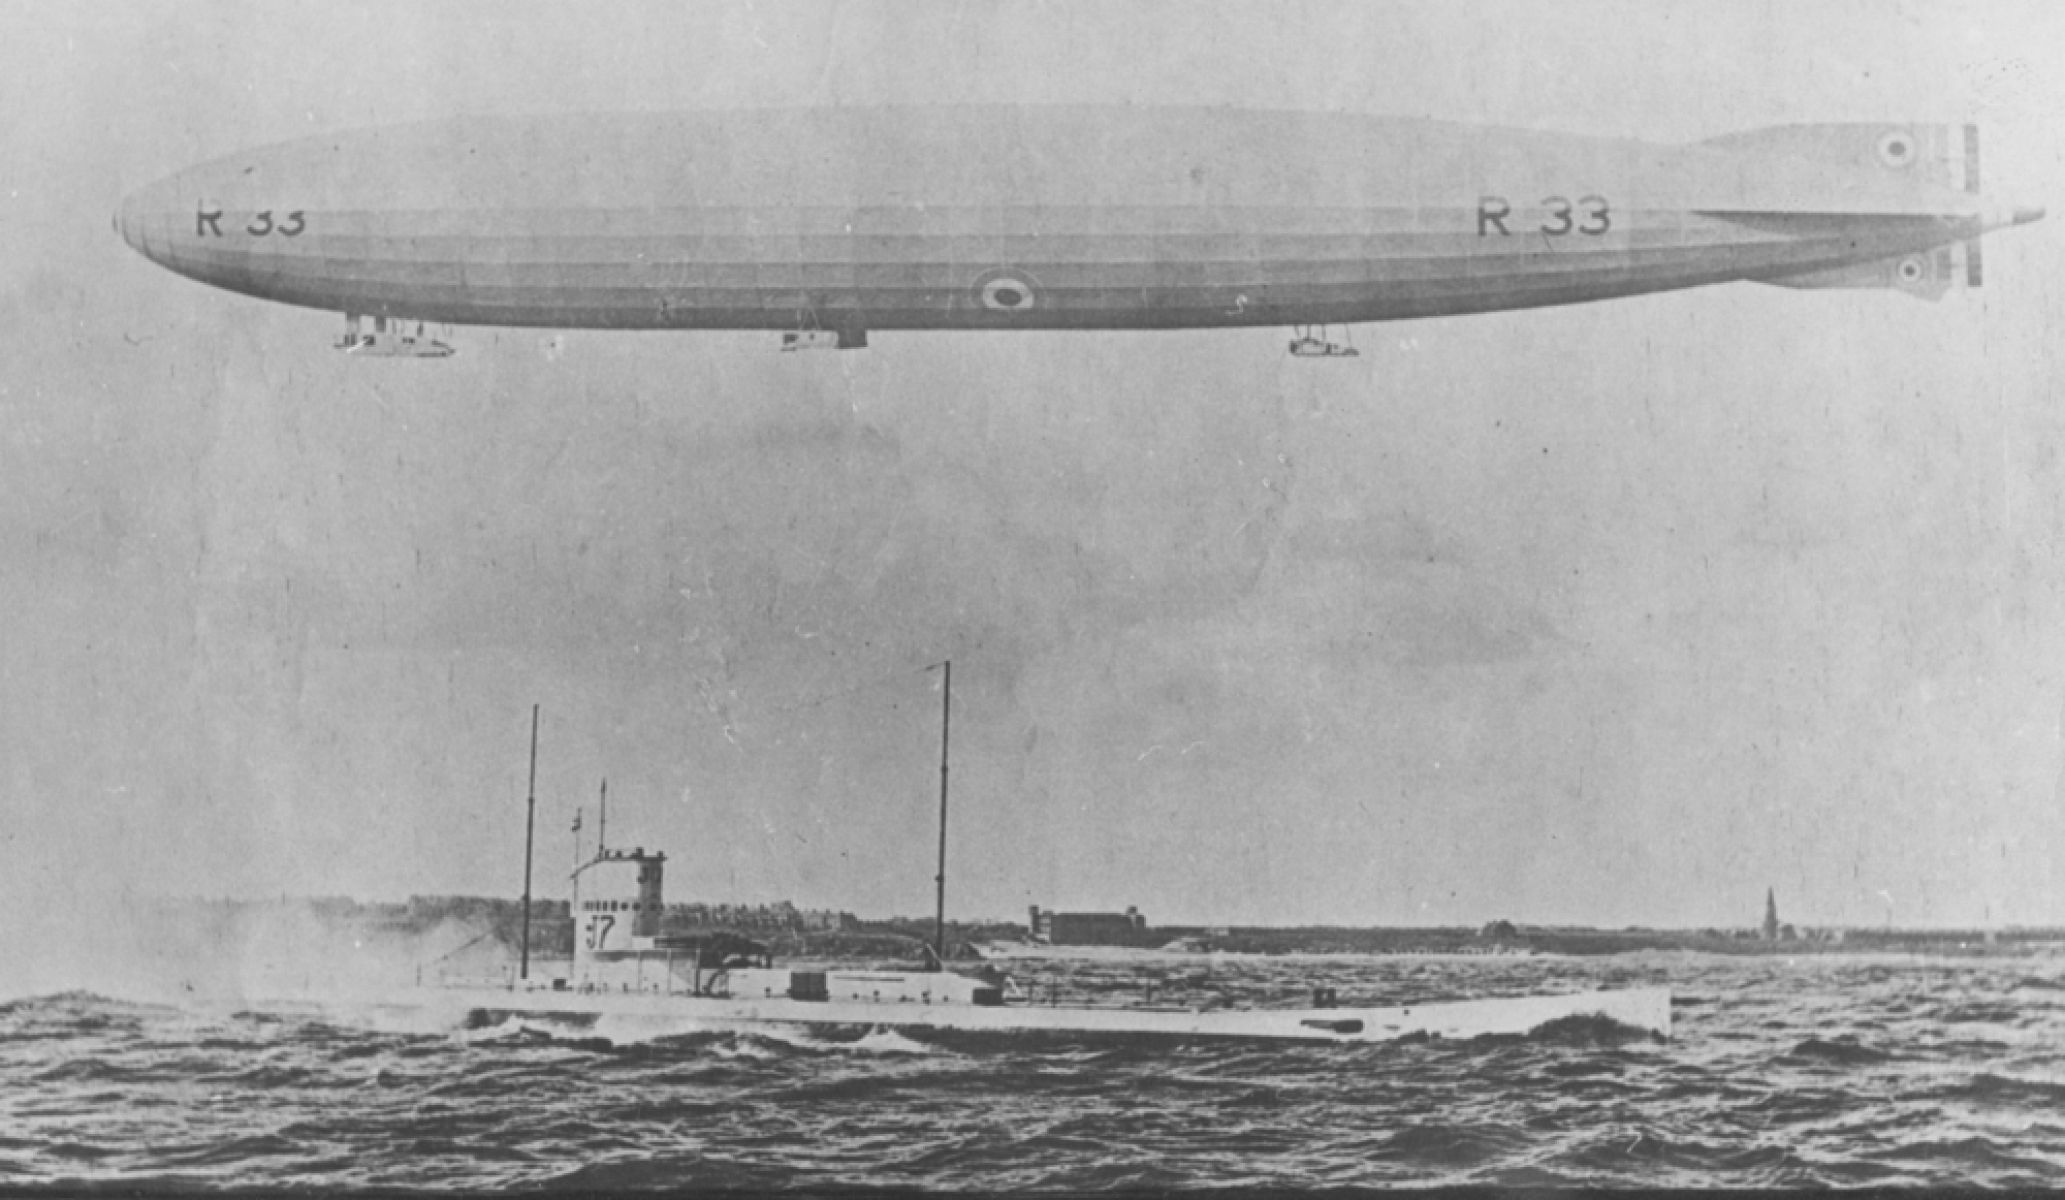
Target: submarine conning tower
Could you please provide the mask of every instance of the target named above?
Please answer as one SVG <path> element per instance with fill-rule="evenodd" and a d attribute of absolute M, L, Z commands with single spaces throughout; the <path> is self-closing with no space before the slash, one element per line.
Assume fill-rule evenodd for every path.
<path fill-rule="evenodd" d="M 572 906 L 575 925 L 575 956 L 577 968 L 584 959 L 652 949 L 662 923 L 665 853 L 647 852 L 641 847 L 629 850 L 599 849 L 594 857 L 576 869 L 572 878 Z"/>

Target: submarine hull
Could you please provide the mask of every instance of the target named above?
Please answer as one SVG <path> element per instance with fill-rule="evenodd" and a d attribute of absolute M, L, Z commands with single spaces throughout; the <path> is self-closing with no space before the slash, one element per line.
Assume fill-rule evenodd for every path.
<path fill-rule="evenodd" d="M 1562 1022 L 1595 1021 L 1662 1038 L 1671 1036 L 1671 1001 L 1668 989 L 1631 989 L 1568 994 L 1453 1001 L 1393 1007 L 1335 1007 L 1304 1009 L 1200 1010 L 1123 1007 L 879 1003 L 857 1000 L 808 1001 L 783 998 L 724 998 L 630 992 L 470 989 L 436 992 L 435 1004 L 465 1008 L 479 1025 L 521 1016 L 582 1021 L 603 1017 L 677 1023 L 686 1020 L 716 1028 L 795 1026 L 823 1029 L 886 1028 L 920 1032 L 1109 1036 L 1321 1042 L 1379 1042 L 1411 1037 L 1463 1039 L 1485 1036 L 1523 1036 Z"/>

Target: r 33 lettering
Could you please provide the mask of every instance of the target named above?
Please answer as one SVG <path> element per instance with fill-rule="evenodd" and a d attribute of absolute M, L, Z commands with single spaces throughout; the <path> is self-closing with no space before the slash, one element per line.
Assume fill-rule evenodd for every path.
<path fill-rule="evenodd" d="M 305 210 L 294 210 L 286 214 L 284 219 L 276 221 L 272 209 L 256 212 L 244 227 L 244 232 L 253 237 L 262 237 L 277 234 L 290 238 L 300 235 L 306 228 Z M 219 209 L 196 209 L 195 235 L 224 236 L 220 224 L 225 212 Z"/>
<path fill-rule="evenodd" d="M 1559 195 L 1549 196 L 1539 202 L 1548 215 L 1539 227 L 1539 232 L 1548 236 L 1564 236 L 1574 233 L 1589 236 L 1604 235 L 1612 226 L 1610 203 L 1603 195 L 1589 194 L 1575 200 Z M 1511 205 L 1503 196 L 1485 195 L 1480 198 L 1477 214 L 1477 234 L 1485 238 L 1494 228 L 1500 236 L 1511 236 L 1507 223 L 1513 212 Z"/>

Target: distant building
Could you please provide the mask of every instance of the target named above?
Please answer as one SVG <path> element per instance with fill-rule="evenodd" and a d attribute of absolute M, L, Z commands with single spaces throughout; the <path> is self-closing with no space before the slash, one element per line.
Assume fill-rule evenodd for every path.
<path fill-rule="evenodd" d="M 1762 925 L 1763 940 L 1772 941 L 1779 940 L 1781 928 L 1775 903 L 1775 891 L 1767 887 L 1767 898 L 1766 909 Z"/>
<path fill-rule="evenodd" d="M 1145 917 L 1135 907 L 1129 907 L 1122 913 L 1066 913 L 1044 910 L 1035 905 L 1030 907 L 1029 930 L 1033 940 L 1055 945 L 1140 945 L 1148 940 L 1148 929 Z"/>
<path fill-rule="evenodd" d="M 797 915 L 799 927 L 803 932 L 837 932 L 857 928 L 859 923 L 857 918 L 850 912 L 823 910 L 801 910 Z"/>
<path fill-rule="evenodd" d="M 851 913 L 826 910 L 800 910 L 787 900 L 765 905 L 686 903 L 669 904 L 664 912 L 670 932 L 717 930 L 746 931 L 758 934 L 789 932 L 834 932 L 857 927 L 858 921 Z"/>

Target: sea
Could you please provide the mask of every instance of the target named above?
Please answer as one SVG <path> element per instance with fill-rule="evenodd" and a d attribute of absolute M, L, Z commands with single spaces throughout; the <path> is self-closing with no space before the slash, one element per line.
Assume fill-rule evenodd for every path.
<path fill-rule="evenodd" d="M 1347 1005 L 1663 984 L 1675 990 L 1674 1035 L 1668 1042 L 1607 1026 L 1572 1024 L 1535 1037 L 1342 1045 L 1067 1040 L 1048 1035 L 957 1035 L 936 1041 L 898 1032 L 712 1031 L 690 1023 L 578 1027 L 518 1019 L 471 1029 L 461 1015 L 394 997 L 378 1002 L 137 999 L 79 991 L 21 997 L 0 1006 L 0 1187 L 579 1189 L 1062 1191 L 1415 1186 L 1763 1187 L 1953 1185 L 2016 1189 L 2065 1185 L 2065 960 L 2054 958 L 1658 954 L 1489 958 L 1161 956 L 1010 964 L 1015 974 L 1076 999 L 1122 1002 L 1154 983 L 1159 1001 L 1185 996 L 1239 1004 L 1293 1005 L 1330 985 Z"/>

